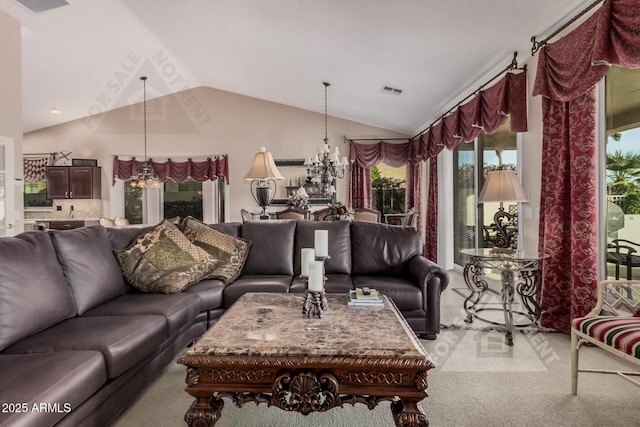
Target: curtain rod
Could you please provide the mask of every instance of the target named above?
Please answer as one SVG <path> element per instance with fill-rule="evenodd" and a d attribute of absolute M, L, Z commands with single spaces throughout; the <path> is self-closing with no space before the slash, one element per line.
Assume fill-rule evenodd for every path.
<path fill-rule="evenodd" d="M 604 0 L 596 0 L 559 28 L 550 35 L 541 41 L 537 41 L 535 36 L 531 37 L 532 47 L 531 52 L 532 56 L 541 48 L 546 45 L 547 45 L 548 41 L 556 36 L 581 17 L 600 3 Z"/>
<path fill-rule="evenodd" d="M 450 113 L 460 106 L 466 101 L 474 96 L 482 90 L 489 84 L 499 77 L 503 75 L 504 73 L 515 69 L 526 70 L 526 64 L 521 67 L 518 67 L 517 62 L 517 51 L 513 53 L 513 58 L 510 64 L 498 73 L 483 84 L 476 90 L 464 98 L 460 101 L 454 106 L 444 113 L 435 120 L 428 126 L 423 130 L 411 138 L 409 139 L 411 140 L 416 138 L 428 131 L 431 127 Z"/>
<path fill-rule="evenodd" d="M 344 141 L 345 143 L 357 141 L 406 141 L 410 141 L 410 138 L 347 138 L 346 136 Z"/>
<path fill-rule="evenodd" d="M 27 156 L 42 155 L 55 155 L 55 151 L 54 153 L 23 153 L 23 156 Z"/>

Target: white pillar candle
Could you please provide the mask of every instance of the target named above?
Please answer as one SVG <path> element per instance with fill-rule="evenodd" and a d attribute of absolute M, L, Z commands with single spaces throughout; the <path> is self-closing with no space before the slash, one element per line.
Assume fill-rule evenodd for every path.
<path fill-rule="evenodd" d="M 328 230 L 316 230 L 314 238 L 315 256 L 320 257 L 328 257 Z"/>
<path fill-rule="evenodd" d="M 321 292 L 323 289 L 323 261 L 311 261 L 309 264 L 309 269 L 308 290 L 314 292 Z"/>
<path fill-rule="evenodd" d="M 312 248 L 302 248 L 301 251 L 301 275 L 309 277 L 309 263 L 315 260 L 315 250 Z"/>

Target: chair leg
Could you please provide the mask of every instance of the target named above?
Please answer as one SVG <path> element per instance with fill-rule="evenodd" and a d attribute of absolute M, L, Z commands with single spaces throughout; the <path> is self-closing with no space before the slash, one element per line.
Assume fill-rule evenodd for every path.
<path fill-rule="evenodd" d="M 579 349 L 578 348 L 579 336 L 572 331 L 571 334 L 571 377 L 572 391 L 572 395 L 577 395 L 578 371 L 578 362 L 579 364 L 578 353 Z"/>

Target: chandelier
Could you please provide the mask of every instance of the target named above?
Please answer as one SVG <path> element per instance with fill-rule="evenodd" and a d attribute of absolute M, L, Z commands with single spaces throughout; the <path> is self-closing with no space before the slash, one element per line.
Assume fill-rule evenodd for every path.
<path fill-rule="evenodd" d="M 340 154 L 337 146 L 332 153 L 331 151 L 328 138 L 327 127 L 327 87 L 331 84 L 327 82 L 323 82 L 325 89 L 325 111 L 324 115 L 325 121 L 325 133 L 324 144 L 322 148 L 319 147 L 313 157 L 305 159 L 304 165 L 307 167 L 307 179 L 321 192 L 323 197 L 329 197 L 333 198 L 336 192 L 335 185 L 336 179 L 344 178 L 348 164 L 348 159 L 344 156 L 341 162 L 340 158 Z"/>
<path fill-rule="evenodd" d="M 130 187 L 147 188 L 147 181 L 152 181 L 152 188 L 160 188 L 160 183 L 150 160 L 147 159 L 147 130 L 146 97 L 146 83 L 147 77 L 143 76 L 139 78 L 143 81 L 143 106 L 144 128 L 144 163 L 137 166 L 137 174 L 130 182 Z"/>

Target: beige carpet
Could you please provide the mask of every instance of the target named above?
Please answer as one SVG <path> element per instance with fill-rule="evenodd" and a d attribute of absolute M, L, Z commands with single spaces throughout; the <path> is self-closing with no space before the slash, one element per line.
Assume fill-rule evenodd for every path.
<path fill-rule="evenodd" d="M 421 341 L 436 363 L 436 368 L 430 371 L 428 392 L 430 396 L 421 404 L 432 426 L 519 426 L 574 426 L 578 427 L 591 426 L 640 426 L 640 389 L 615 375 L 581 374 L 577 396 L 570 395 L 570 369 L 569 336 L 557 333 L 517 333 L 514 347 L 503 346 L 503 334 L 499 332 L 455 329 L 444 329 L 436 341 Z M 330 427 L 374 427 L 393 426 L 389 404 L 383 404 L 371 411 L 362 405 L 335 408 L 325 413 L 316 413 L 306 416 L 250 403 L 239 409 L 230 401 L 226 400 L 222 416 L 216 427 Z M 116 427 L 184 426 L 183 416 L 193 400 L 185 391 L 185 367 L 173 363 L 150 387 L 115 423 Z M 633 365 L 622 363 L 597 348 L 582 348 L 581 353 L 581 366 L 633 369 Z"/>

